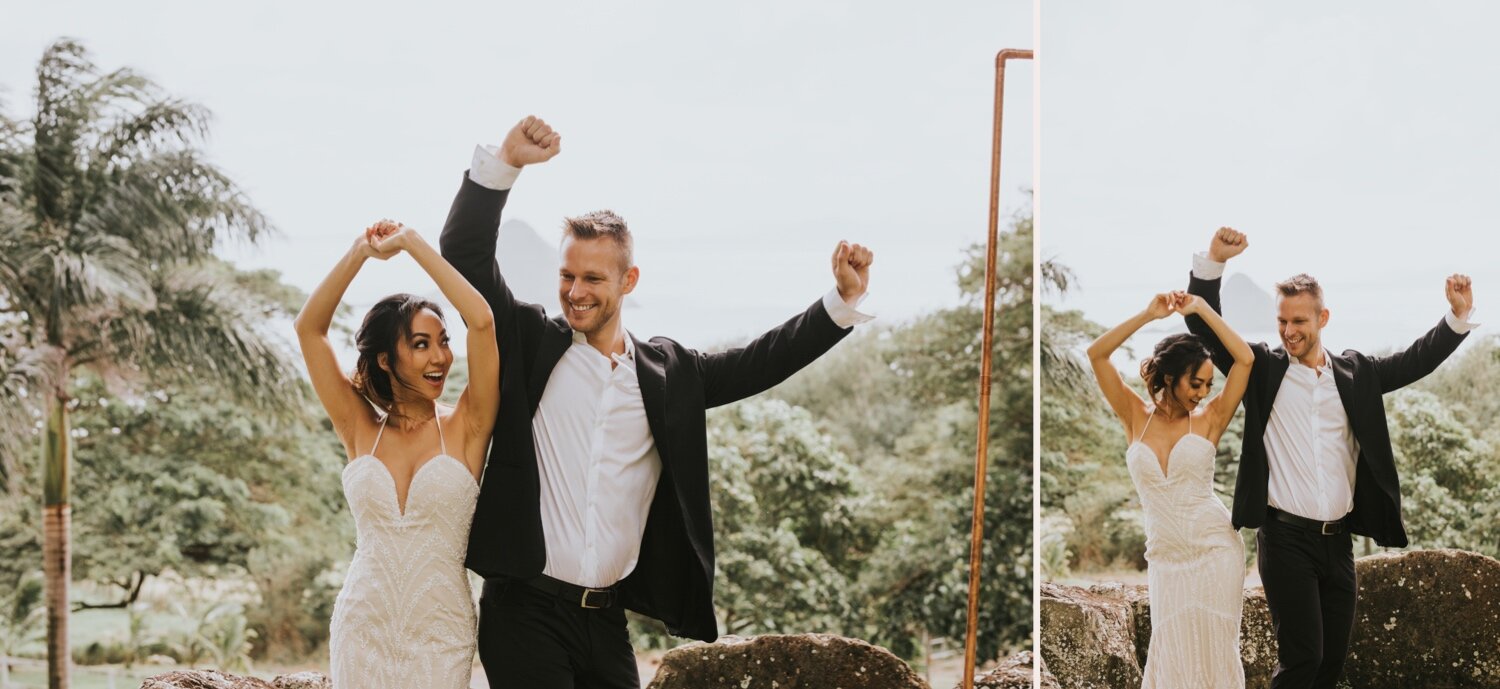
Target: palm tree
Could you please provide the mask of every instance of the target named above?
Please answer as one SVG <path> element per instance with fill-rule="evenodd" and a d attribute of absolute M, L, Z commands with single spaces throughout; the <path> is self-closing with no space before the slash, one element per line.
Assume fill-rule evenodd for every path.
<path fill-rule="evenodd" d="M 270 233 L 269 223 L 222 172 L 204 160 L 196 145 L 207 133 L 208 112 L 201 107 L 162 95 L 153 83 L 129 69 L 100 73 L 79 43 L 63 38 L 46 49 L 37 68 L 36 113 L 30 123 L 0 123 L 0 317 L 0 344 L 12 350 L 0 358 L 1 405 L 31 408 L 44 425 L 25 415 L 0 416 L 0 434 L 39 440 L 43 454 L 44 547 L 50 688 L 68 687 L 69 538 L 70 388 L 75 372 L 85 368 L 124 389 L 208 377 L 227 394 L 268 412 L 285 413 L 301 393 L 278 339 L 266 329 L 266 317 L 277 310 L 239 287 L 211 251 L 228 239 L 255 242 Z"/>

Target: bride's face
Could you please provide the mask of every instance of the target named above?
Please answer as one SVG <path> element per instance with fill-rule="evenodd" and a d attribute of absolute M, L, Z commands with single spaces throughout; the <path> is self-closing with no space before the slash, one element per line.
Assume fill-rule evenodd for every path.
<path fill-rule="evenodd" d="M 397 343 L 396 376 L 408 386 L 393 385 L 393 390 L 398 400 L 415 402 L 421 400 L 436 400 L 442 395 L 453 356 L 449 346 L 449 337 L 442 320 L 430 310 L 424 309 L 413 315 L 407 340 Z M 390 372 L 389 362 L 382 359 L 382 365 Z"/>
<path fill-rule="evenodd" d="M 1175 399 L 1186 411 L 1191 412 L 1205 399 L 1209 397 L 1212 391 L 1214 371 L 1211 361 L 1205 360 L 1195 368 L 1173 382 L 1172 387 L 1172 394 Z"/>

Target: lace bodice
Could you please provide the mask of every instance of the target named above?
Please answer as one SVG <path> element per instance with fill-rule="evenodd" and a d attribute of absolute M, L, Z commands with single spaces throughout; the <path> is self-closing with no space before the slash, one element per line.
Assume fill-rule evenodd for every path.
<path fill-rule="evenodd" d="M 412 478 L 404 507 L 398 501 L 395 479 L 376 453 L 385 422 L 370 453 L 349 461 L 342 474 L 343 489 L 356 525 L 356 551 L 334 609 L 330 641 L 332 678 L 335 689 L 365 689 L 429 687 L 436 689 L 468 688 L 475 644 L 476 621 L 471 592 L 463 564 L 478 488 L 466 464 L 447 453 L 444 439 L 441 453 L 419 465 Z"/>

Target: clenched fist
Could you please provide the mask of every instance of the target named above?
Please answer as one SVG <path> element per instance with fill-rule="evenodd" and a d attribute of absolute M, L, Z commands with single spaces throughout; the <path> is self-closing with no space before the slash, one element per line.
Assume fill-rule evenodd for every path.
<path fill-rule="evenodd" d="M 1461 274 L 1454 274 L 1445 280 L 1445 292 L 1454 316 L 1461 319 L 1466 317 L 1472 309 L 1474 304 L 1472 289 L 1472 281 L 1469 276 Z"/>
<path fill-rule="evenodd" d="M 860 244 L 852 244 L 842 240 L 837 246 L 832 258 L 832 266 L 839 295 L 846 303 L 853 304 L 867 291 L 869 280 L 869 268 L 873 261 L 873 252 Z"/>
<path fill-rule="evenodd" d="M 545 162 L 560 153 L 560 135 L 542 120 L 534 116 L 528 116 L 522 120 L 509 131 L 501 145 L 498 154 L 501 160 L 510 166 L 519 168 L 529 164 Z"/>
<path fill-rule="evenodd" d="M 1210 260 L 1221 263 L 1242 253 L 1248 246 L 1248 241 L 1245 234 L 1226 227 L 1222 227 L 1215 233 L 1208 251 L 1208 256 Z"/>

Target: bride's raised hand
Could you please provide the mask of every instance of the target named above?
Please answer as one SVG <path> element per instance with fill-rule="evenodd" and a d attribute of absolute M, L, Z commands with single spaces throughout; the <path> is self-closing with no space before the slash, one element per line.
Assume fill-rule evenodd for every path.
<path fill-rule="evenodd" d="M 1172 293 L 1162 293 L 1154 296 L 1146 309 L 1146 314 L 1154 320 L 1164 318 L 1172 314 L 1176 309 L 1175 305 L 1176 301 Z"/>
<path fill-rule="evenodd" d="M 403 224 L 389 221 L 384 221 L 378 225 L 372 239 L 376 250 L 383 253 L 392 254 L 402 251 L 411 252 L 415 242 L 419 242 L 423 239 L 416 230 Z"/>
<path fill-rule="evenodd" d="M 378 246 L 382 238 L 394 232 L 399 227 L 394 223 L 388 220 L 381 220 L 367 227 L 356 241 L 356 247 L 361 254 L 368 258 L 372 258 L 383 261 L 394 255 L 400 250 L 383 250 Z"/>
<path fill-rule="evenodd" d="M 1174 292 L 1175 304 L 1174 304 L 1176 311 L 1186 317 L 1187 316 L 1199 314 L 1204 307 L 1205 303 L 1200 297 L 1182 292 Z"/>

